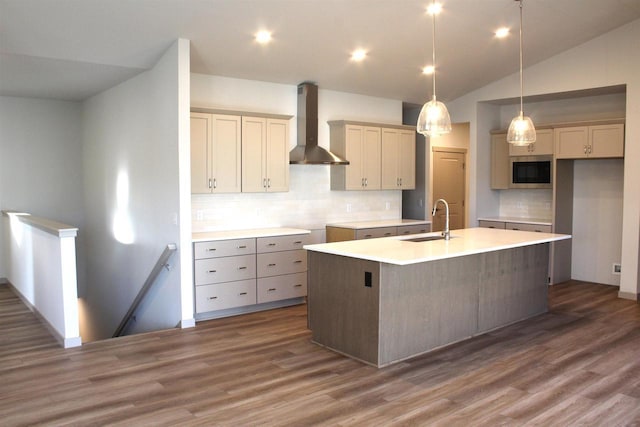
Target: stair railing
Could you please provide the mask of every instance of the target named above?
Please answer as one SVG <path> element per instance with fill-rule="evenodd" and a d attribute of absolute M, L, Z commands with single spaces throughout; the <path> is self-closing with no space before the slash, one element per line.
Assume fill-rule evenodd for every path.
<path fill-rule="evenodd" d="M 169 243 L 162 253 L 130 307 L 117 328 L 113 335 L 114 338 L 122 335 L 125 329 L 133 317 L 140 304 L 149 290 L 155 282 L 163 268 L 170 269 L 168 261 L 173 254 L 177 249 L 177 245 L 174 243 Z"/>

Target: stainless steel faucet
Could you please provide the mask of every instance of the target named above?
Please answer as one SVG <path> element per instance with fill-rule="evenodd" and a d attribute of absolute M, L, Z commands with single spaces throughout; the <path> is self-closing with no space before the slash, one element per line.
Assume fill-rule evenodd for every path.
<path fill-rule="evenodd" d="M 450 240 L 449 219 L 449 207 L 447 202 L 443 199 L 439 199 L 435 201 L 432 211 L 432 216 L 436 216 L 437 206 L 439 202 L 442 202 L 445 206 L 445 228 L 442 234 L 442 235 L 446 241 Z"/>

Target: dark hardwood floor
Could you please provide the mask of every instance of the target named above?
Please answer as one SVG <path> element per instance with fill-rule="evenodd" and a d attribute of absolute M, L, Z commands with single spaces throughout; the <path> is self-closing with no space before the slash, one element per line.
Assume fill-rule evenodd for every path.
<path fill-rule="evenodd" d="M 375 369 L 311 344 L 306 324 L 306 305 L 199 323 L 194 329 L 162 331 L 85 344 L 81 348 L 62 350 L 6 285 L 0 286 L 0 425 L 213 425 L 236 426 L 259 425 L 437 425 L 450 426 L 543 425 L 640 425 L 640 305 L 617 298 L 617 288 L 577 281 L 551 287 L 549 313 L 384 369 Z"/>

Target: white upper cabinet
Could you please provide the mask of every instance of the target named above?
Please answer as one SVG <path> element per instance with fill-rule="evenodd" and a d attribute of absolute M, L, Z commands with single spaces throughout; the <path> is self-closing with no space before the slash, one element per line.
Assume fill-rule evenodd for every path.
<path fill-rule="evenodd" d="M 242 192 L 287 192 L 289 187 L 289 120 L 242 116 Z"/>
<path fill-rule="evenodd" d="M 241 137 L 240 116 L 203 113 L 191 113 L 191 193 L 228 193 L 241 191 Z"/>
<path fill-rule="evenodd" d="M 381 145 L 381 189 L 415 189 L 415 132 L 406 130 L 391 128 L 382 128 Z"/>
<path fill-rule="evenodd" d="M 559 159 L 594 158 L 615 158 L 624 157 L 624 124 L 614 124 L 587 126 L 580 126 L 557 128 L 554 130 L 555 150 L 555 156 Z"/>
<path fill-rule="evenodd" d="M 381 186 L 380 155 L 381 157 L 381 131 L 379 127 L 364 126 L 357 124 L 350 124 L 343 122 L 330 122 L 331 136 L 331 151 L 349 161 L 349 165 L 343 166 L 331 166 L 331 190 L 379 190 Z"/>
<path fill-rule="evenodd" d="M 554 142 L 553 129 L 540 129 L 536 131 L 536 142 L 525 146 L 516 146 L 512 144 L 509 144 L 509 155 L 514 156 L 548 155 L 553 155 L 554 149 Z"/>

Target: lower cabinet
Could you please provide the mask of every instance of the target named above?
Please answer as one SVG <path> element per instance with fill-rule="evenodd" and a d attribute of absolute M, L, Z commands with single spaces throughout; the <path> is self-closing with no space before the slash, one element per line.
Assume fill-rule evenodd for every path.
<path fill-rule="evenodd" d="M 329 225 L 326 226 L 326 240 L 328 243 L 351 240 L 356 240 L 376 238 L 404 235 L 427 233 L 431 231 L 431 223 L 425 223 L 423 224 L 418 224 L 394 226 L 384 226 L 378 227 L 374 226 L 366 228 L 353 228 Z"/>
<path fill-rule="evenodd" d="M 550 233 L 552 232 L 552 225 L 547 225 L 534 223 L 520 222 L 515 222 L 492 220 L 479 220 L 479 227 L 498 229 L 516 230 L 527 231 Z"/>
<path fill-rule="evenodd" d="M 198 318 L 210 318 L 238 314 L 233 312 L 215 313 L 224 310 L 243 308 L 245 312 L 263 309 L 255 305 L 305 297 L 307 293 L 307 260 L 306 251 L 301 248 L 310 242 L 309 234 L 300 234 L 243 239 L 200 242 L 194 243 L 194 266 L 195 310 Z"/>

